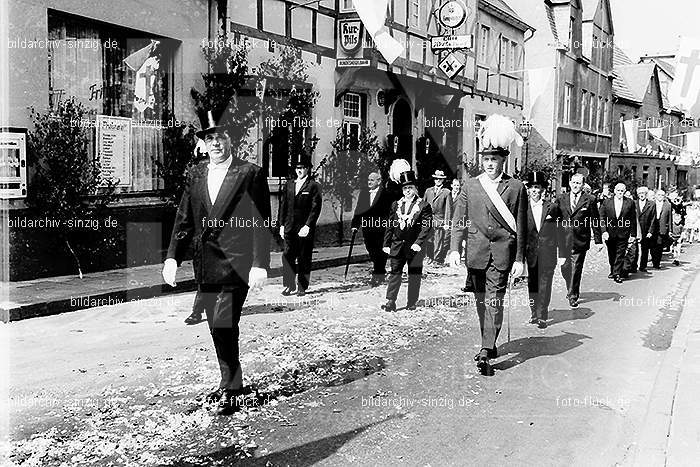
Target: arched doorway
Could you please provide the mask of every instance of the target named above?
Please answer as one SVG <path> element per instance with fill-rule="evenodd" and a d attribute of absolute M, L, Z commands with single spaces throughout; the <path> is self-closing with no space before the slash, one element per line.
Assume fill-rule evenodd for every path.
<path fill-rule="evenodd" d="M 413 139 L 412 130 L 413 126 L 412 117 L 412 111 L 410 105 L 404 98 L 400 98 L 394 105 L 392 115 L 392 134 L 398 138 L 398 145 L 396 153 L 399 157 L 406 159 L 413 167 Z"/>

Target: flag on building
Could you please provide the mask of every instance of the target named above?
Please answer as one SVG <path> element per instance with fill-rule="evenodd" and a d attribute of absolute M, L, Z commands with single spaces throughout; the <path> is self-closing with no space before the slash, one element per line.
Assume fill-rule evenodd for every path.
<path fill-rule="evenodd" d="M 672 105 L 678 106 L 693 115 L 700 115 L 700 37 L 681 37 L 679 50 L 676 55 L 675 70 L 675 77 L 669 91 L 668 97 Z"/>
<path fill-rule="evenodd" d="M 531 120 L 533 114 L 538 114 L 533 110 L 536 106 L 546 105 L 550 103 L 541 102 L 541 99 L 547 89 L 553 85 L 556 70 L 552 67 L 543 67 L 545 68 L 530 69 L 526 70 L 526 97 L 525 95 L 527 120 Z"/>
<path fill-rule="evenodd" d="M 636 152 L 638 147 L 637 141 L 638 141 L 639 119 L 631 119 L 623 121 L 623 125 L 625 134 L 625 139 L 627 146 L 628 152 Z"/>
<path fill-rule="evenodd" d="M 403 45 L 391 36 L 385 24 L 387 13 L 388 0 L 353 0 L 354 7 L 366 29 L 371 36 L 374 42 L 376 47 L 388 63 L 391 64 L 405 51 Z"/>
<path fill-rule="evenodd" d="M 123 60 L 126 65 L 136 73 L 134 88 L 134 100 L 133 104 L 139 113 L 143 113 L 148 108 L 154 109 L 155 99 L 154 87 L 156 79 L 156 75 L 160 65 L 158 56 L 153 54 L 159 42 L 151 39 L 151 44 L 134 52 Z"/>

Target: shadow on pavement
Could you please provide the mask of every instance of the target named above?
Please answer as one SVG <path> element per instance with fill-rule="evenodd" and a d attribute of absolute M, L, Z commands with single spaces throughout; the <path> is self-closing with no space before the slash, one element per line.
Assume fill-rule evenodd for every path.
<path fill-rule="evenodd" d="M 506 370 L 514 367 L 536 357 L 559 355 L 575 348 L 583 344 L 583 339 L 592 339 L 587 335 L 565 332 L 557 336 L 549 337 L 544 336 L 532 337 L 518 339 L 500 346 L 498 350 L 499 355 L 516 354 L 492 366 L 497 370 Z"/>
<path fill-rule="evenodd" d="M 584 292 L 580 294 L 579 301 L 580 304 L 593 302 L 596 301 L 606 301 L 611 300 L 617 302 L 619 302 L 622 296 L 620 293 L 614 292 Z"/>
<path fill-rule="evenodd" d="M 241 448 L 237 446 L 231 446 L 212 453 L 185 460 L 176 461 L 172 465 L 176 467 L 190 467 L 210 465 L 237 465 L 270 467 L 294 465 L 296 467 L 304 467 L 311 466 L 333 455 L 344 445 L 367 430 L 388 420 L 402 416 L 401 414 L 396 414 L 379 421 L 365 425 L 359 428 L 323 438 L 260 457 L 243 459 L 240 458 Z"/>
<path fill-rule="evenodd" d="M 547 325 L 550 326 L 564 322 L 571 321 L 586 319 L 591 317 L 596 314 L 589 308 L 579 308 L 571 310 L 572 309 L 560 310 L 551 310 L 549 313 L 551 320 Z"/>

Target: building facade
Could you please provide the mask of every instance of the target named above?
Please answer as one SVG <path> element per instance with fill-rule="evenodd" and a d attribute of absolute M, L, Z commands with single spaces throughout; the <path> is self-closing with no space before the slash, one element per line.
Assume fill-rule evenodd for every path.
<path fill-rule="evenodd" d="M 526 44 L 528 76 L 526 84 L 526 114 L 534 126 L 529 147 L 531 157 L 550 161 L 558 168 L 562 168 L 560 177 L 555 184 L 560 187 L 568 185 L 568 178 L 573 171 L 581 172 L 595 182 L 607 167 L 612 138 L 612 98 L 614 29 L 609 0 L 544 0 L 535 2 L 520 3 L 518 13 L 539 31 Z"/>

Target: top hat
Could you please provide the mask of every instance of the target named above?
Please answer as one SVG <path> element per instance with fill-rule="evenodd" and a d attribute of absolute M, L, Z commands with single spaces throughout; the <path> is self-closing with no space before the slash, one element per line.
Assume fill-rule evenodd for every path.
<path fill-rule="evenodd" d="M 445 179 L 447 178 L 443 170 L 435 170 L 434 174 L 433 174 L 432 178 L 437 179 Z"/>
<path fill-rule="evenodd" d="M 196 136 L 203 140 L 205 135 L 216 131 L 222 131 L 227 129 L 227 126 L 220 124 L 224 111 L 219 109 L 214 109 L 210 110 L 204 110 L 196 111 L 200 121 L 201 129 L 196 132 Z"/>
<path fill-rule="evenodd" d="M 527 176 L 526 183 L 528 186 L 537 185 L 541 186 L 543 188 L 547 188 L 549 184 L 546 175 L 542 172 L 534 171 L 536 172 L 530 172 Z"/>
<path fill-rule="evenodd" d="M 297 159 L 295 163 L 294 167 L 306 167 L 311 168 L 312 166 L 311 157 L 307 155 L 301 154 Z"/>
<path fill-rule="evenodd" d="M 401 173 L 399 176 L 399 180 L 398 182 L 401 187 L 409 185 L 417 185 L 417 182 L 415 174 L 413 171 L 408 171 Z"/>

